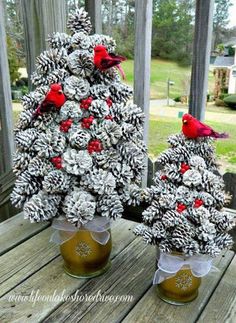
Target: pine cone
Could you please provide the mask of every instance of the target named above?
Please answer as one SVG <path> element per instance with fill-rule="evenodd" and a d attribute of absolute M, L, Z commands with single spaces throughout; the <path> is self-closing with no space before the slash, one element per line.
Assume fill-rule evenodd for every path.
<path fill-rule="evenodd" d="M 132 89 L 128 86 L 124 84 L 120 83 L 117 82 L 117 83 L 112 84 L 109 89 L 111 94 L 110 96 L 112 101 L 116 102 L 117 103 L 126 103 L 131 97 L 133 93 Z"/>
<path fill-rule="evenodd" d="M 105 216 L 110 218 L 115 219 L 122 216 L 123 211 L 123 207 L 120 198 L 116 192 L 111 193 L 113 194 L 107 194 L 103 195 L 98 198 L 97 209 L 98 212 L 103 216 Z"/>
<path fill-rule="evenodd" d="M 86 148 L 91 138 L 91 137 L 88 131 L 81 129 L 77 128 L 79 129 L 77 129 L 70 131 L 69 136 L 69 141 L 72 147 L 79 149 L 83 149 Z"/>
<path fill-rule="evenodd" d="M 89 37 L 85 34 L 82 32 L 77 32 L 79 33 L 75 33 L 71 38 L 71 43 L 72 47 L 76 49 L 89 50 L 91 48 L 93 48 L 91 44 L 91 42 L 90 37 Z"/>
<path fill-rule="evenodd" d="M 94 68 L 93 57 L 88 51 L 82 50 L 76 50 L 70 54 L 68 58 L 68 66 L 71 72 L 75 75 L 79 77 L 85 78 L 89 76 L 90 76 L 93 71 Z"/>
<path fill-rule="evenodd" d="M 95 199 L 92 195 L 87 192 L 82 190 L 77 187 L 74 187 L 74 190 L 69 193 L 65 198 L 63 206 L 63 210 L 65 213 L 67 220 L 72 223 L 78 226 L 78 225 L 82 224 L 82 225 L 93 219 L 95 212 L 96 204 Z"/>
<path fill-rule="evenodd" d="M 90 87 L 90 94 L 93 98 L 101 100 L 105 100 L 109 97 L 110 93 L 109 88 L 106 86 L 102 84 L 97 84 Z"/>
<path fill-rule="evenodd" d="M 38 176 L 42 176 L 42 177 L 46 175 L 49 171 L 53 170 L 53 166 L 49 161 L 38 157 L 34 157 L 29 163 L 28 167 L 28 171 L 30 174 L 30 175 L 38 177 Z"/>
<path fill-rule="evenodd" d="M 55 32 L 50 35 L 49 35 L 47 40 L 51 48 L 58 49 L 63 48 L 61 47 L 68 48 L 69 48 L 71 44 L 71 36 L 70 36 L 65 33 L 64 33 Z"/>
<path fill-rule="evenodd" d="M 97 118 L 102 118 L 102 119 L 109 114 L 109 108 L 106 102 L 107 101 L 101 100 L 93 100 L 92 103 L 89 108 L 89 112 Z M 105 124 L 106 126 L 106 123 Z"/>
<path fill-rule="evenodd" d="M 60 111 L 60 119 L 62 120 L 66 120 L 71 118 L 76 122 L 80 121 L 83 117 L 83 110 L 78 107 L 78 103 L 74 101 L 67 100 L 61 108 Z"/>
<path fill-rule="evenodd" d="M 63 166 L 68 173 L 76 175 L 82 175 L 87 172 L 92 168 L 93 164 L 92 158 L 87 151 L 88 150 L 83 150 L 77 151 L 74 149 L 67 148 L 67 149 L 63 155 Z"/>
<path fill-rule="evenodd" d="M 214 241 L 216 245 L 217 245 L 220 250 L 227 249 L 229 249 L 233 244 L 233 240 L 231 236 L 229 235 L 231 234 L 225 233 L 218 233 L 215 238 Z"/>
<path fill-rule="evenodd" d="M 58 208 L 61 198 L 59 195 L 49 195 L 46 193 L 42 191 L 41 190 L 38 194 L 34 195 L 33 196 L 29 201 L 25 203 L 24 208 L 24 217 L 25 219 L 29 219 L 32 223 L 35 222 L 47 221 L 56 216 Z"/>
<path fill-rule="evenodd" d="M 73 12 L 68 15 L 67 28 L 73 33 L 79 32 L 83 32 L 84 34 L 88 34 L 91 32 L 92 28 L 91 22 L 87 12 L 82 8 L 78 8 Z"/>
<path fill-rule="evenodd" d="M 17 176 L 25 170 L 27 169 L 28 165 L 32 158 L 32 155 L 28 153 L 18 151 L 20 152 L 16 152 L 13 156 L 13 171 Z"/>
<path fill-rule="evenodd" d="M 22 172 L 16 180 L 15 185 L 11 194 L 11 200 L 12 204 L 19 208 L 22 207 L 25 202 L 34 194 L 38 192 L 41 188 L 41 182 L 38 178 L 33 176 L 26 170 L 27 171 Z"/>
<path fill-rule="evenodd" d="M 88 190 L 98 194 L 100 195 L 107 194 L 113 194 L 116 187 L 116 181 L 114 176 L 109 172 L 101 169 L 97 169 L 95 168 L 88 173 L 82 176 L 80 184 Z"/>
<path fill-rule="evenodd" d="M 71 176 L 69 176 L 65 173 L 60 170 L 54 170 L 50 172 L 44 177 L 44 179 L 42 184 L 44 190 L 49 193 L 62 193 L 68 191 L 71 185 Z"/>
<path fill-rule="evenodd" d="M 45 74 L 56 69 L 65 68 L 67 67 L 67 59 L 68 61 L 67 51 L 63 48 L 61 49 L 50 49 L 47 51 L 45 51 L 39 55 L 40 56 L 36 58 L 36 69 L 39 74 Z"/>
<path fill-rule="evenodd" d="M 87 97 L 89 92 L 89 83 L 86 79 L 75 77 L 77 76 L 69 76 L 71 77 L 66 78 L 64 82 L 64 93 L 68 99 L 80 101 L 82 99 Z"/>
<path fill-rule="evenodd" d="M 28 128 L 28 129 L 21 131 L 20 132 L 16 134 L 15 139 L 16 147 L 21 151 L 27 151 L 27 152 L 32 149 L 31 148 L 38 136 L 39 135 L 37 129 L 32 128 Z"/>
<path fill-rule="evenodd" d="M 112 52 L 112 53 L 115 52 L 116 47 L 116 43 L 114 39 L 107 35 L 95 34 L 89 37 L 90 39 L 92 48 L 93 48 L 98 45 L 102 45 L 106 47 L 106 48 L 109 53 Z"/>
<path fill-rule="evenodd" d="M 39 157 L 51 158 L 62 154 L 64 150 L 66 142 L 65 137 L 58 131 L 59 132 L 55 131 L 54 132 L 49 130 L 45 133 L 41 133 L 37 140 L 35 142 L 33 146 L 33 149 L 37 152 Z"/>

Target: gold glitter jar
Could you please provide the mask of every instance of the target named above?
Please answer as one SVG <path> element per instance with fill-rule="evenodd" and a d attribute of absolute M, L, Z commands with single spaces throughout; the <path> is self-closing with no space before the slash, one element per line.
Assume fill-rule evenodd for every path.
<path fill-rule="evenodd" d="M 153 282 L 156 286 L 158 295 L 161 299 L 171 304 L 178 305 L 183 305 L 195 299 L 198 295 L 198 289 L 201 283 L 201 277 L 207 274 L 211 267 L 211 259 L 202 255 L 198 255 L 190 257 L 180 253 L 174 252 L 168 254 L 160 252 L 157 248 L 157 257 L 158 261 L 157 265 L 157 269 L 154 276 Z"/>
<path fill-rule="evenodd" d="M 183 305 L 194 300 L 198 295 L 198 289 L 200 285 L 201 281 L 201 277 L 195 277 L 192 272 L 189 266 L 184 266 L 172 277 L 165 280 L 157 285 L 157 292 L 159 297 L 163 300 L 171 304 L 178 305 Z"/>
<path fill-rule="evenodd" d="M 61 254 L 64 260 L 64 266 L 65 272 L 71 276 L 79 278 L 90 277 L 94 277 L 99 275 L 105 272 L 109 268 L 110 264 L 110 256 L 112 247 L 111 234 L 106 244 L 102 244 L 95 240 L 92 235 L 94 233 L 84 228 L 80 228 L 72 237 L 60 245 Z M 64 236 L 62 240 L 68 232 L 61 231 L 60 234 Z M 110 233 L 110 229 L 106 231 Z"/>

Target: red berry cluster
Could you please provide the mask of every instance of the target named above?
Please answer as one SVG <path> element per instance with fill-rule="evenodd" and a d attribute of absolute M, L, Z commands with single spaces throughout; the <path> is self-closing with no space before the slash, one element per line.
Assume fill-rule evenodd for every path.
<path fill-rule="evenodd" d="M 181 213 L 185 210 L 186 210 L 187 207 L 185 207 L 187 206 L 181 203 L 178 203 L 177 206 L 177 212 Z"/>
<path fill-rule="evenodd" d="M 90 154 L 94 152 L 101 152 L 103 149 L 101 141 L 97 139 L 94 139 L 90 141 L 88 145 L 88 148 L 87 149 Z"/>
<path fill-rule="evenodd" d="M 196 199 L 194 203 L 194 208 L 198 208 L 204 204 L 202 200 L 200 199 Z"/>
<path fill-rule="evenodd" d="M 89 129 L 93 122 L 94 118 L 93 116 L 89 116 L 88 118 L 84 118 L 83 117 L 82 122 L 81 124 L 83 128 Z"/>
<path fill-rule="evenodd" d="M 111 115 L 107 115 L 105 118 L 107 120 L 113 120 L 113 117 Z"/>
<path fill-rule="evenodd" d="M 110 107 L 111 107 L 113 103 L 110 97 L 109 96 L 106 100 L 107 105 Z"/>
<path fill-rule="evenodd" d="M 183 175 L 188 169 L 189 171 L 190 167 L 189 165 L 185 163 L 181 163 L 181 169 L 180 171 Z"/>
<path fill-rule="evenodd" d="M 57 169 L 61 169 L 62 167 L 62 158 L 59 156 L 51 158 L 51 161 Z"/>
<path fill-rule="evenodd" d="M 162 175 L 160 179 L 163 180 L 167 180 L 168 179 L 166 175 Z"/>
<path fill-rule="evenodd" d="M 93 98 L 91 97 L 89 97 L 86 99 L 81 100 L 80 104 L 80 108 L 86 109 L 87 110 L 90 106 L 93 100 Z"/>
<path fill-rule="evenodd" d="M 66 120 L 61 122 L 60 125 L 60 131 L 64 132 L 68 132 L 68 131 L 71 126 L 73 122 L 73 121 L 72 119 L 68 119 Z"/>

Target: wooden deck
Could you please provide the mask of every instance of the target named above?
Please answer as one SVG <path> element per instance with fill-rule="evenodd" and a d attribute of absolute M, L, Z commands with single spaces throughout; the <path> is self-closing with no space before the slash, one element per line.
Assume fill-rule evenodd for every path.
<path fill-rule="evenodd" d="M 62 268 L 62 260 L 57 246 L 48 242 L 52 231 L 47 224 L 33 225 L 23 219 L 22 213 L 0 224 L 0 250 L 1 254 L 0 261 L 0 323 L 19 322 L 94 322 L 98 323 L 113 322 L 166 322 L 205 322 L 203 323 L 235 322 L 236 314 L 236 258 L 234 252 L 228 251 L 214 261 L 218 271 L 211 272 L 208 276 L 203 278 L 199 296 L 196 300 L 187 305 L 178 307 L 166 304 L 157 297 L 155 289 L 152 285 L 152 279 L 155 267 L 155 247 L 144 244 L 142 240 L 131 233 L 136 223 L 122 219 L 117 221 L 112 229 L 113 244 L 112 265 L 108 272 L 101 276 L 91 279 L 78 279 L 72 278 L 65 274 Z M 132 296 L 132 300 L 128 302 L 75 302 L 59 299 L 52 301 L 38 301 L 34 303 L 28 300 L 22 301 L 14 301 L 11 297 L 29 297 L 37 292 L 39 296 L 65 295 L 85 295 L 90 296 L 99 294 L 103 295 L 116 296 L 128 295 Z"/>

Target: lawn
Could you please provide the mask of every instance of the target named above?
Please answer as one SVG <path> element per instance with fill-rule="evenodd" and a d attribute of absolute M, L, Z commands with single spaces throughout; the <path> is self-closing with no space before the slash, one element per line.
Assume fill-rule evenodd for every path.
<path fill-rule="evenodd" d="M 148 146 L 149 154 L 152 159 L 155 159 L 162 151 L 168 147 L 166 141 L 169 135 L 180 132 L 181 128 L 181 119 L 167 118 L 159 117 L 157 119 L 151 115 L 149 127 L 149 141 Z M 217 140 L 215 146 L 216 144 L 216 152 L 222 163 L 225 170 L 236 171 L 236 129 L 235 125 L 229 124 L 223 124 L 215 122 L 206 122 L 215 129 L 220 132 L 226 132 L 230 134 L 230 138 L 225 140 Z"/>
<path fill-rule="evenodd" d="M 184 67 L 180 66 L 175 62 L 167 60 L 159 59 L 152 59 L 151 64 L 151 99 L 157 99 L 166 98 L 167 80 L 169 78 L 175 83 L 170 90 L 170 97 L 174 98 L 178 96 L 184 95 L 186 90 L 186 86 L 190 86 L 190 79 L 191 67 Z M 130 85 L 134 84 L 133 83 L 133 60 L 128 60 L 124 62 L 123 61 L 122 66 L 125 72 L 127 80 L 126 82 Z M 209 72 L 209 91 L 212 92 L 214 85 L 214 77 L 212 72 Z"/>

